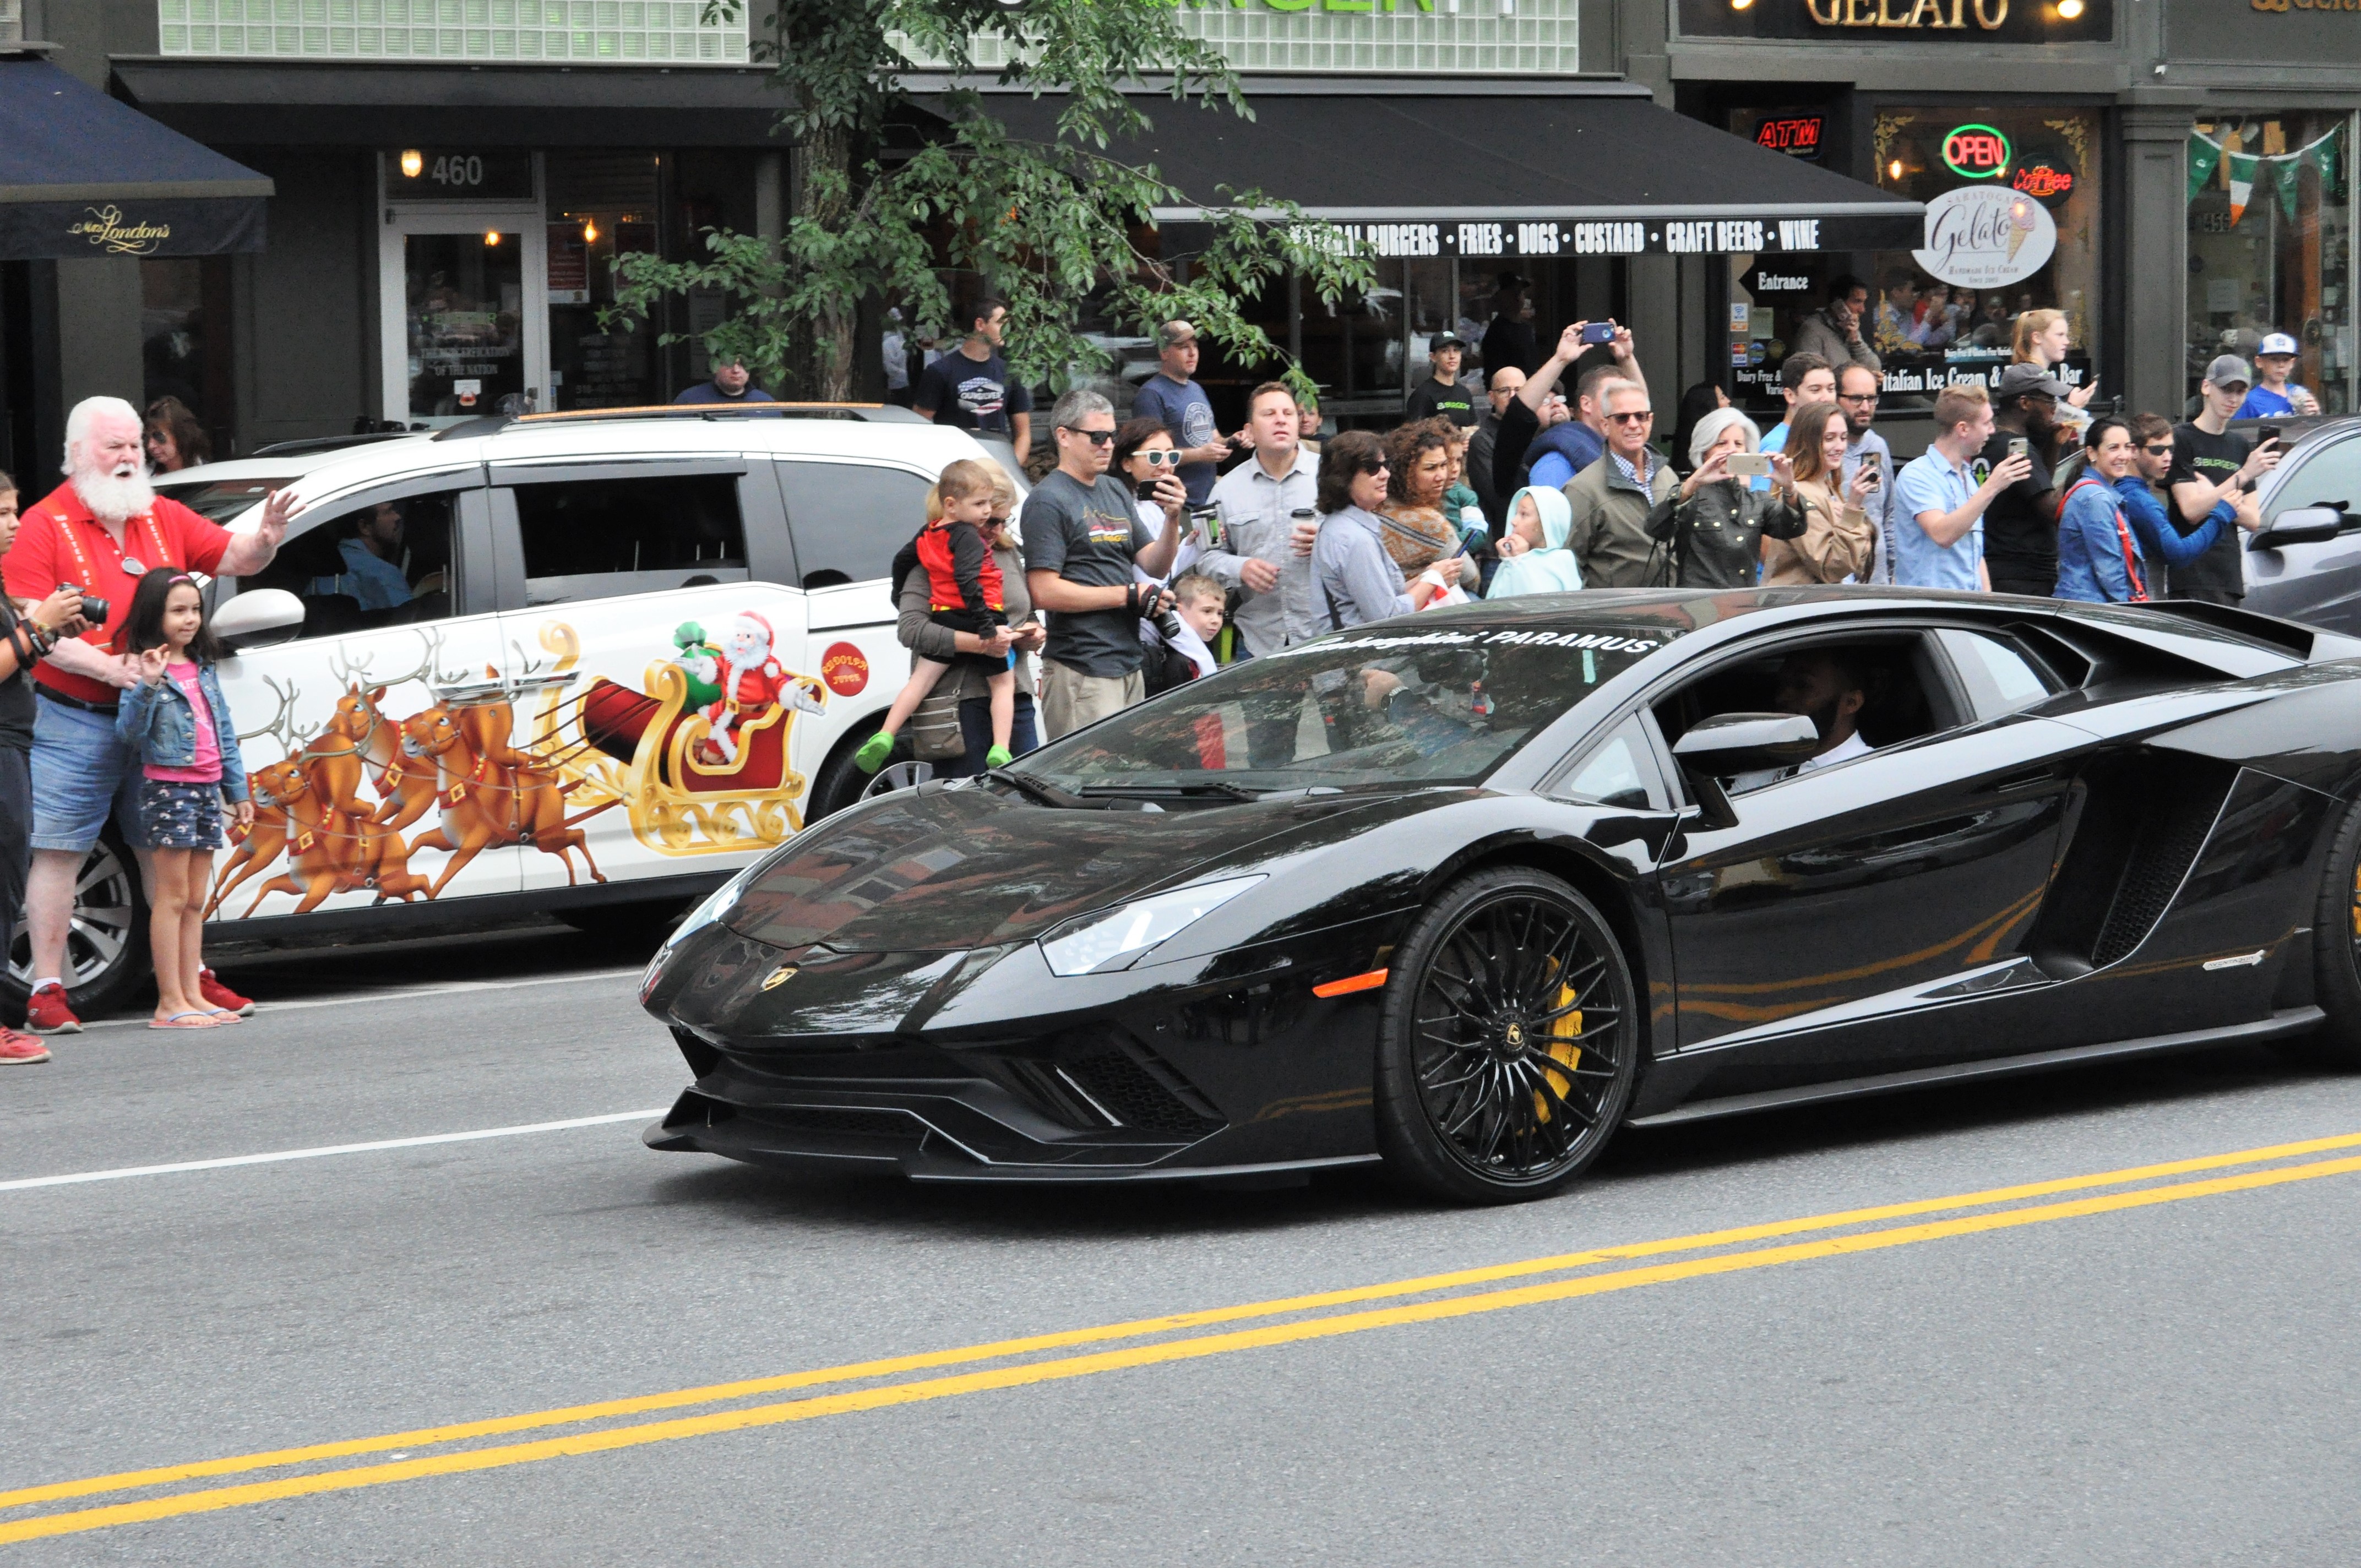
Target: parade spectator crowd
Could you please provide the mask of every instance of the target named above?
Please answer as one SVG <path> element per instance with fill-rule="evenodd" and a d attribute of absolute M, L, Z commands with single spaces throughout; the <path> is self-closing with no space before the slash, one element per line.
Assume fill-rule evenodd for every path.
<path fill-rule="evenodd" d="M 2314 414 L 2319 401 L 2291 379 L 2293 341 L 2267 337 L 2253 367 L 2226 354 L 2209 366 L 2193 418 L 2092 416 L 2092 386 L 2061 379 L 2069 323 L 2054 310 L 2007 311 L 1909 278 L 1836 278 L 1797 327 L 1775 378 L 1783 416 L 1766 432 L 1714 380 L 1687 389 L 1664 431 L 1627 326 L 1573 322 L 1543 356 L 1525 280 L 1502 273 L 1482 341 L 1438 332 L 1393 427 L 1329 434 L 1304 385 L 1272 380 L 1252 389 L 1239 430 L 1224 434 L 1197 374 L 1200 344 L 1189 322 L 1166 323 L 1153 337 L 1159 366 L 1138 388 L 1127 423 L 1100 393 L 1070 392 L 1049 414 L 1049 468 L 997 549 L 1021 551 L 1030 610 L 1047 611 L 1038 736 L 1045 740 L 1220 664 L 1270 655 L 1323 632 L 1470 599 L 1627 587 L 1698 590 L 1865 584 L 2130 602 L 2174 596 L 2229 603 L 2240 597 L 2239 535 L 2260 527 L 2255 487 L 2282 447 L 2228 431 L 2231 419 Z M 1921 454 L 1901 464 L 1876 426 L 1885 378 L 1880 349 L 1964 341 L 2008 356 L 1998 375 L 1937 390 Z M 990 381 L 955 407 L 932 367 L 917 401 L 933 418 L 1018 437 L 1016 389 L 1004 400 L 995 302 L 985 302 L 965 343 L 936 363 L 988 367 Z M 943 637 L 905 616 L 906 640 L 923 654 Z"/>

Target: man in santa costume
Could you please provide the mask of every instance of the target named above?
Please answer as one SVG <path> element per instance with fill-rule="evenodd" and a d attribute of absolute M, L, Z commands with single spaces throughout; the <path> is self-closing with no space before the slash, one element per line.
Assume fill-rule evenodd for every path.
<path fill-rule="evenodd" d="M 33 670 L 38 702 L 32 751 L 32 855 L 26 905 L 34 980 L 27 1025 L 36 1033 L 79 1032 L 82 1024 L 69 1006 L 61 980 L 79 870 L 112 811 L 146 873 L 149 857 L 133 805 L 141 774 L 138 756 L 115 736 L 116 695 L 137 679 L 136 659 L 111 651 L 141 577 L 154 567 L 245 578 L 269 565 L 300 503 L 286 488 L 270 494 L 252 531 L 234 534 L 178 502 L 156 497 L 148 480 L 142 420 L 128 402 L 100 396 L 76 404 L 66 422 L 65 484 L 24 511 L 20 531 L 0 573 L 13 599 L 43 599 L 65 583 L 109 602 L 109 615 L 80 638 L 60 641 Z M 201 984 L 207 1006 L 228 1012 L 250 1012 L 253 1003 L 227 990 L 205 969 Z"/>

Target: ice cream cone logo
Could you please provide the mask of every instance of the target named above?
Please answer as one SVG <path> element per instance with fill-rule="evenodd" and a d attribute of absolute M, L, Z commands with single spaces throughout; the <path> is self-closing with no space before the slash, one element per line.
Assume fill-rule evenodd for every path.
<path fill-rule="evenodd" d="M 2008 209 L 2009 233 L 2006 248 L 2006 256 L 2009 262 L 2014 263 L 2018 252 L 2034 232 L 2036 225 L 2032 200 L 2020 194 L 2010 203 Z"/>

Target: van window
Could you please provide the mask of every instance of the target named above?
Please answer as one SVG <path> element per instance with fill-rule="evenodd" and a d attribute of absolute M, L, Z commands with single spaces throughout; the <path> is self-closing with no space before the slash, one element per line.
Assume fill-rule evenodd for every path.
<path fill-rule="evenodd" d="M 736 476 L 706 474 L 658 477 L 578 479 L 513 487 L 525 572 L 528 606 L 540 606 L 748 579 Z"/>
<path fill-rule="evenodd" d="M 453 613 L 452 565 L 457 489 L 301 513 L 290 521 L 287 536 L 268 566 L 240 582 L 240 591 L 276 587 L 294 593 L 303 603 L 306 616 L 300 635 L 308 638 L 441 619 Z"/>
<path fill-rule="evenodd" d="M 921 475 L 892 466 L 792 459 L 778 465 L 801 586 L 811 588 L 887 577 L 894 556 L 925 524 L 924 499 L 931 482 Z"/>

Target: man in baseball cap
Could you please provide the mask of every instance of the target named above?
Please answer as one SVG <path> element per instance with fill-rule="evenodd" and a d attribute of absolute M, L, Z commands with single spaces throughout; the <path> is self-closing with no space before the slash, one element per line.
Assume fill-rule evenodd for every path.
<path fill-rule="evenodd" d="M 2058 500 L 2051 466 L 2060 454 L 2059 411 L 2071 390 L 2041 363 L 2013 363 L 2003 371 L 1993 393 L 1993 428 L 1979 456 L 1983 474 L 1996 473 L 2020 447 L 2026 471 L 1992 498 L 1983 512 L 1983 558 L 1993 591 L 2047 597 L 2053 593 L 2058 575 L 2057 537 Z"/>
<path fill-rule="evenodd" d="M 2289 380 L 2300 351 L 2296 338 L 2283 332 L 2265 335 L 2255 355 L 2255 367 L 2260 378 L 2249 390 L 2233 417 L 2240 419 L 2285 416 L 2317 417 L 2322 411 L 2317 398 L 2308 389 Z"/>
<path fill-rule="evenodd" d="M 1219 433 L 1210 397 L 1193 378 L 1200 362 L 1201 346 L 1192 323 L 1176 319 L 1163 323 L 1157 334 L 1159 370 L 1142 383 L 1136 395 L 1131 417 L 1155 419 L 1163 424 L 1181 455 L 1178 476 L 1186 487 L 1191 505 L 1203 502 L 1210 495 L 1219 463 L 1230 453 L 1232 444 Z"/>
<path fill-rule="evenodd" d="M 1429 345 L 1430 376 L 1412 389 L 1406 400 L 1404 421 L 1413 422 L 1440 415 L 1450 419 L 1457 426 L 1471 427 L 1478 422 L 1478 395 L 1457 384 L 1466 345 L 1465 340 L 1448 328 L 1433 335 Z"/>
<path fill-rule="evenodd" d="M 2004 405 L 2028 396 L 2048 396 L 2053 404 L 2065 402 L 2072 389 L 2051 374 L 2047 365 L 2026 362 L 2009 365 L 2002 373 L 1993 394 L 1994 405 Z"/>
<path fill-rule="evenodd" d="M 2223 501 L 2236 507 L 2252 494 L 2261 476 L 2277 466 L 2282 449 L 2277 441 L 2257 444 L 2225 428 L 2247 397 L 2254 378 L 2244 359 L 2225 353 L 2208 364 L 2202 387 L 2202 408 L 2196 418 L 2173 429 L 2174 453 L 2167 478 L 2179 527 L 2192 531 Z M 2242 532 L 2226 529 L 2206 554 L 2189 565 L 2171 568 L 2170 597 L 2235 606 L 2244 598 Z"/>

